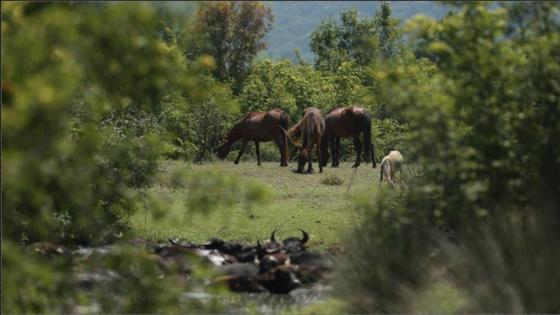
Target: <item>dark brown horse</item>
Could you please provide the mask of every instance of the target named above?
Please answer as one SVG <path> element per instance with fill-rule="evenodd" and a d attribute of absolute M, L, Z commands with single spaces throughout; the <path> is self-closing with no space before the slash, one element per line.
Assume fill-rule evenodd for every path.
<path fill-rule="evenodd" d="M 254 141 L 256 150 L 258 165 L 261 166 L 259 142 L 264 142 L 273 141 L 279 148 L 281 158 L 281 162 L 280 166 L 287 166 L 288 157 L 287 144 L 287 140 L 284 130 L 289 126 L 289 119 L 286 113 L 279 109 L 273 109 L 267 112 L 252 112 L 248 114 L 231 129 L 226 136 L 224 142 L 217 148 L 217 156 L 223 160 L 229 153 L 233 144 L 240 139 L 242 140 L 240 151 L 234 163 L 238 164 L 241 157 L 249 141 Z"/>
<path fill-rule="evenodd" d="M 364 108 L 357 106 L 352 106 L 343 108 L 339 107 L 331 109 L 327 114 L 325 121 L 326 129 L 321 143 L 322 159 L 321 165 L 326 167 L 329 156 L 328 148 L 330 144 L 332 159 L 332 167 L 339 167 L 339 158 L 340 138 L 348 138 L 352 136 L 356 153 L 356 160 L 353 167 L 359 167 L 361 160 L 362 146 L 360 142 L 360 133 L 363 133 L 363 140 L 364 160 L 368 163 L 371 155 L 373 169 L 376 165 L 374 151 L 374 146 L 371 140 L 371 114 Z"/>
<path fill-rule="evenodd" d="M 313 107 L 305 108 L 303 116 L 298 123 L 287 131 L 287 135 L 294 144 L 300 148 L 297 173 L 302 173 L 306 162 L 308 163 L 307 173 L 311 173 L 313 172 L 311 155 L 314 148 L 315 147 L 319 162 L 319 171 L 322 172 L 320 143 L 321 145 L 321 139 L 325 129 L 325 124 L 320 110 Z M 292 139 L 302 136 L 302 144 L 300 145 Z"/>

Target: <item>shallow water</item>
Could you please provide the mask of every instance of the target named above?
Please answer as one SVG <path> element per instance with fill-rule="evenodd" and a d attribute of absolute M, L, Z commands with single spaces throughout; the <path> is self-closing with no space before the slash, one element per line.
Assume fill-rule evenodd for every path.
<path fill-rule="evenodd" d="M 328 298 L 331 292 L 331 287 L 327 285 L 319 284 L 309 287 L 303 287 L 295 290 L 286 295 L 281 295 L 266 293 L 233 293 L 227 297 L 219 295 L 215 295 L 205 292 L 188 292 L 181 296 L 185 299 L 194 299 L 204 303 L 210 302 L 214 299 L 218 299 L 221 303 L 225 304 L 228 312 L 239 314 L 247 314 L 251 313 L 266 314 L 289 313 L 297 310 L 320 302 Z"/>

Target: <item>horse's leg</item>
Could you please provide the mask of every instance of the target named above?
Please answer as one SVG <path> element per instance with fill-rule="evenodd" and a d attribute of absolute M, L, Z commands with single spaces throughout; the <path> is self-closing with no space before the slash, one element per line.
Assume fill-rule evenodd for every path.
<path fill-rule="evenodd" d="M 279 147 L 281 159 L 280 167 L 287 167 L 288 165 L 289 154 L 288 151 L 288 145 L 286 140 L 285 137 L 283 137 L 281 143 L 280 141 Z M 297 155 L 297 150 L 295 154 L 294 152 L 294 155 Z"/>
<path fill-rule="evenodd" d="M 331 135 L 328 140 L 329 141 L 330 151 L 331 151 L 330 154 L 332 158 L 331 168 L 332 167 L 337 167 L 335 166 L 336 162 L 336 149 L 335 145 L 336 141 L 336 137 L 333 135 Z"/>
<path fill-rule="evenodd" d="M 320 147 L 321 155 L 324 159 L 320 159 L 320 165 L 323 166 L 327 166 L 328 161 L 329 157 L 329 152 L 328 148 L 329 144 L 329 136 L 326 132 L 321 138 L 321 143 Z"/>
<path fill-rule="evenodd" d="M 354 147 L 356 151 L 356 160 L 353 166 L 351 167 L 357 167 L 360 165 L 361 159 L 361 145 L 359 137 L 359 133 L 353 136 L 355 137 L 353 138 L 354 142 Z"/>
<path fill-rule="evenodd" d="M 258 164 L 258 166 L 261 166 L 260 149 L 260 145 L 258 141 L 255 141 L 255 146 L 257 158 Z"/>
<path fill-rule="evenodd" d="M 339 166 L 340 152 L 340 138 L 338 137 L 334 137 L 333 154 L 333 162 L 331 166 L 333 167 L 337 167 Z"/>
<path fill-rule="evenodd" d="M 281 141 L 280 139 L 281 147 L 280 145 L 281 155 L 281 167 L 287 167 L 288 165 L 289 156 L 288 149 L 288 144 L 287 135 L 283 133 L 282 133 L 280 137 Z"/>
<path fill-rule="evenodd" d="M 281 134 L 279 133 L 273 136 L 272 139 L 276 146 L 278 147 L 280 155 L 280 166 L 283 167 L 288 166 L 287 162 L 288 158 L 287 153 L 288 148 L 287 143 L 287 137 L 283 131 Z"/>
<path fill-rule="evenodd" d="M 313 174 L 312 159 L 312 155 L 309 149 L 308 152 L 308 156 L 307 154 L 308 163 L 308 167 L 307 172 L 311 174 L 312 172 Z M 310 150 L 312 148 L 311 146 Z"/>
<path fill-rule="evenodd" d="M 375 168 L 376 168 L 375 151 L 375 146 L 373 142 L 371 144 L 371 151 L 372 167 Z"/>
<path fill-rule="evenodd" d="M 238 155 L 234 163 L 234 164 L 238 164 L 240 159 L 243 154 L 246 147 L 248 143 L 248 141 L 246 140 L 242 140 L 242 142 L 240 150 Z"/>
<path fill-rule="evenodd" d="M 319 144 L 317 144 L 317 155 L 319 163 L 319 172 L 321 173 L 323 172 L 322 165 L 323 167 L 321 160 L 322 162 L 322 154 L 321 149 Z"/>

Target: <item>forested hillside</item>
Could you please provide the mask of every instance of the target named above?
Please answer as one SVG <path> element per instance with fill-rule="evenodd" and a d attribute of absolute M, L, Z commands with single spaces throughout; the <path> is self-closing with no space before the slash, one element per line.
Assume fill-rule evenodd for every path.
<path fill-rule="evenodd" d="M 341 13 L 355 8 L 361 17 L 372 17 L 382 4 L 378 1 L 323 1 L 319 2 L 289 1 L 270 1 L 265 4 L 270 7 L 275 18 L 272 28 L 266 38 L 269 47 L 262 55 L 273 58 L 288 58 L 295 60 L 294 49 L 299 49 L 302 57 L 309 62 L 313 62 L 313 54 L 309 47 L 310 35 L 313 31 L 322 21 L 331 17 L 337 21 Z M 394 17 L 404 22 L 417 14 L 421 14 L 438 19 L 442 17 L 452 8 L 444 4 L 431 1 L 390 1 Z"/>

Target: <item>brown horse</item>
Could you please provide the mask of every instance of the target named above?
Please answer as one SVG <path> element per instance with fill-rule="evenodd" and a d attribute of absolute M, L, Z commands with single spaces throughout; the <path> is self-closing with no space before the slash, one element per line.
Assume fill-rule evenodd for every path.
<path fill-rule="evenodd" d="M 231 129 L 226 136 L 224 142 L 217 148 L 217 156 L 223 160 L 229 153 L 233 144 L 240 139 L 242 140 L 240 151 L 234 163 L 238 164 L 241 157 L 249 141 L 254 141 L 257 155 L 258 166 L 261 166 L 259 142 L 264 142 L 273 141 L 279 148 L 281 158 L 281 162 L 280 166 L 288 166 L 288 161 L 287 140 L 284 130 L 289 126 L 289 119 L 286 113 L 279 109 L 275 108 L 267 112 L 250 112 Z"/>
<path fill-rule="evenodd" d="M 312 161 L 311 157 L 314 146 L 316 147 L 316 151 L 319 161 L 319 171 L 322 172 L 320 143 L 321 145 L 321 138 L 325 129 L 325 124 L 320 110 L 313 107 L 305 108 L 303 116 L 300 121 L 286 132 L 290 140 L 295 145 L 300 148 L 297 173 L 302 173 L 306 162 L 308 163 L 307 173 L 313 173 Z M 293 140 L 293 137 L 298 138 L 297 137 L 302 136 L 303 142 L 301 145 Z"/>
<path fill-rule="evenodd" d="M 362 149 L 359 135 L 363 132 L 363 138 L 364 160 L 369 163 L 370 154 L 371 152 L 372 165 L 374 169 L 376 166 L 374 151 L 374 146 L 371 140 L 371 114 L 364 108 L 357 106 L 352 106 L 343 108 L 339 107 L 331 109 L 327 114 L 325 121 L 326 128 L 321 144 L 321 148 L 323 160 L 321 162 L 322 166 L 326 166 L 329 158 L 328 146 L 330 145 L 332 158 L 333 159 L 331 167 L 339 167 L 339 158 L 340 138 L 347 138 L 352 137 L 354 142 L 354 146 L 356 153 L 356 160 L 353 167 L 360 166 Z"/>

